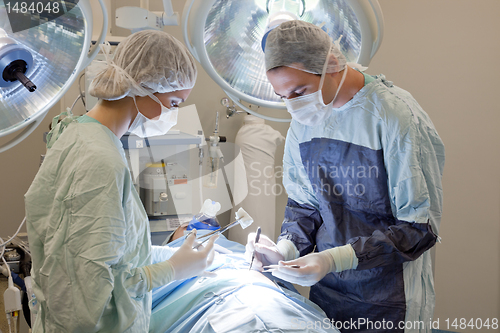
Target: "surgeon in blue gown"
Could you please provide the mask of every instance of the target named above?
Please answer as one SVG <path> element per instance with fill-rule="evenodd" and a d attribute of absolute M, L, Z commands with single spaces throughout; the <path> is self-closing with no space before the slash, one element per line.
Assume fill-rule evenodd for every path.
<path fill-rule="evenodd" d="M 300 21 L 289 21 L 282 24 L 270 32 L 265 43 L 265 56 L 267 76 L 277 94 L 282 97 L 292 118 L 285 145 L 283 183 L 289 197 L 280 234 L 276 244 L 264 235 L 256 245 L 253 234 L 248 235 L 247 255 L 257 251 L 256 270 L 266 266 L 276 276 L 291 282 L 311 287 L 310 299 L 319 305 L 331 319 L 343 323 L 342 332 L 383 332 L 429 332 L 435 301 L 430 250 L 437 241 L 442 209 L 442 175 L 444 164 L 444 146 L 431 120 L 410 93 L 396 86 L 382 75 L 372 76 L 365 74 L 359 65 L 348 63 L 340 51 L 338 42 L 333 42 L 326 32 L 312 24 Z M 409 329 L 404 324 L 410 321 L 423 323 Z"/>

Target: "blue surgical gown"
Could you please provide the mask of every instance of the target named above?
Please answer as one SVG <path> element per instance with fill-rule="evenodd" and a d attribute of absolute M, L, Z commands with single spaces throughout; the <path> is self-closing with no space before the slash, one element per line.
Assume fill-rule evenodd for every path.
<path fill-rule="evenodd" d="M 279 239 L 289 239 L 295 244 L 301 255 L 347 244 L 352 245 L 359 263 L 356 269 L 328 274 L 310 289 L 310 299 L 316 303 L 334 320 L 345 321 L 362 319 L 373 322 L 392 321 L 396 332 L 404 332 L 397 326 L 403 321 L 429 321 L 432 317 L 435 299 L 431 259 L 429 250 L 436 242 L 442 212 L 442 188 L 441 181 L 444 164 L 444 146 L 428 115 L 408 92 L 395 86 L 382 75 L 375 77 L 365 75 L 365 85 L 346 105 L 335 109 L 323 124 L 313 127 L 292 121 L 286 138 L 283 183 L 289 197 Z M 344 331 L 369 331 L 369 327 L 355 327 Z"/>
<path fill-rule="evenodd" d="M 32 255 L 32 273 L 35 294 L 40 307 L 34 326 L 33 332 L 147 332 L 150 321 L 152 299 L 142 267 L 166 259 L 169 255 L 168 248 L 151 247 L 148 219 L 132 181 L 120 140 L 106 127 L 86 115 L 68 125 L 47 153 L 44 161 L 25 197 L 28 236 Z"/>

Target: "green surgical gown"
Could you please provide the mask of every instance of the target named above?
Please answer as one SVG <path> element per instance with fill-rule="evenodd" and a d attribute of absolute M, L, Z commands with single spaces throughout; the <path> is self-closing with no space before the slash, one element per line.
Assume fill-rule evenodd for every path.
<path fill-rule="evenodd" d="M 151 296 L 142 267 L 165 259 L 166 250 L 151 246 L 149 227 L 146 213 L 134 187 L 121 142 L 108 128 L 87 116 L 83 116 L 68 126 L 49 150 L 39 171 L 25 196 L 27 228 L 33 262 L 32 271 L 35 295 L 40 307 L 34 326 L 33 332 L 148 332 L 151 312 Z"/>

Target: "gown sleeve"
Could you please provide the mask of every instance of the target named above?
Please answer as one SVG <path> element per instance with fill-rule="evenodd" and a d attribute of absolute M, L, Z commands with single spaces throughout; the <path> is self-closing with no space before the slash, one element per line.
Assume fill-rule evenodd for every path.
<path fill-rule="evenodd" d="M 415 260 L 423 253 L 436 244 L 442 208 L 442 190 L 441 181 L 444 164 L 444 146 L 429 118 L 413 99 L 408 98 L 407 103 L 411 114 L 407 117 L 394 117 L 386 122 L 385 134 L 382 138 L 385 165 L 388 177 L 388 186 L 392 210 L 396 220 L 393 225 L 382 231 L 376 230 L 370 237 L 356 237 L 348 241 L 352 246 L 358 259 L 358 269 L 368 269 L 381 266 Z"/>
<path fill-rule="evenodd" d="M 153 245 L 151 251 L 152 249 L 152 263 L 155 264 L 167 260 L 174 254 L 177 249 L 169 246 L 155 246 Z"/>

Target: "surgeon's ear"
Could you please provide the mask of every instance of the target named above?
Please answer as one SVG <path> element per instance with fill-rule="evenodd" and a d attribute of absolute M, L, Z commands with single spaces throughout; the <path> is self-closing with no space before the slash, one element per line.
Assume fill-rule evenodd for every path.
<path fill-rule="evenodd" d="M 326 73 L 326 75 L 332 77 L 330 78 L 334 78 L 339 75 L 339 72 L 335 72 L 331 73 Z"/>
<path fill-rule="evenodd" d="M 338 72 L 334 72 L 332 73 L 326 73 L 325 78 L 325 79 L 327 78 L 334 79 L 339 75 L 341 74 Z M 326 85 L 326 82 L 325 83 Z"/>
<path fill-rule="evenodd" d="M 335 74 L 339 72 L 339 62 L 337 58 L 332 54 L 330 54 L 329 57 L 327 69 L 330 69 L 330 72 L 332 68 L 334 69 L 332 74 Z"/>

